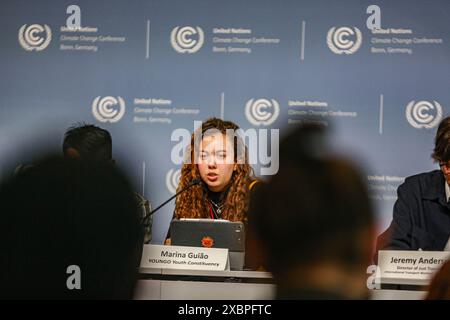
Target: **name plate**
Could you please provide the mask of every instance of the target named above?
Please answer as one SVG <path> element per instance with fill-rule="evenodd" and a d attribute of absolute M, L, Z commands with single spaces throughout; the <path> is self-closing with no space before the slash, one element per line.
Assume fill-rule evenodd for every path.
<path fill-rule="evenodd" d="M 173 269 L 196 270 L 209 270 L 222 271 L 228 269 L 228 249 L 214 248 L 208 248 L 181 246 L 149 245 L 144 245 L 140 268 L 156 268 Z"/>
<path fill-rule="evenodd" d="M 378 264 L 380 271 L 381 283 L 394 284 L 427 285 L 435 272 L 439 270 L 443 263 L 450 258 L 450 252 L 430 251 L 409 251 L 384 250 L 379 251 L 378 260 Z"/>

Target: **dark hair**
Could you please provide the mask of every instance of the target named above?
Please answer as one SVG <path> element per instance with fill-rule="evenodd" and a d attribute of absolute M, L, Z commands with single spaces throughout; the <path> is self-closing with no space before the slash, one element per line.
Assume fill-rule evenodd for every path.
<path fill-rule="evenodd" d="M 69 148 L 75 149 L 79 154 L 81 159 L 102 162 L 108 161 L 112 159 L 112 141 L 110 133 L 106 130 L 93 125 L 91 125 L 82 123 L 69 128 L 64 135 L 63 152 L 65 156 L 69 156 L 67 152 Z"/>
<path fill-rule="evenodd" d="M 128 180 L 114 166 L 52 157 L 39 162 L 30 169 L 6 182 L 0 188 L 0 298 L 115 299 L 128 299 L 132 298 L 142 251 L 143 235 L 134 194 Z M 81 290 L 69 290 L 66 284 L 68 277 L 67 268 L 72 265 L 78 266 L 81 271 Z"/>
<path fill-rule="evenodd" d="M 435 138 L 435 146 L 432 154 L 432 158 L 437 162 L 446 162 L 450 161 L 450 117 L 446 117 L 440 122 Z"/>
<path fill-rule="evenodd" d="M 361 265 L 370 254 L 363 250 L 359 235 L 373 224 L 373 215 L 366 186 L 362 177 L 354 167 L 342 158 L 326 153 L 325 139 L 322 126 L 306 125 L 291 133 L 280 143 L 280 168 L 278 174 L 270 179 L 267 184 L 260 186 L 255 199 L 251 204 L 249 221 L 253 221 L 253 226 L 267 251 L 269 264 L 268 266 L 274 273 L 283 272 L 302 265 L 306 266 L 323 260 L 336 262 L 348 266 Z"/>

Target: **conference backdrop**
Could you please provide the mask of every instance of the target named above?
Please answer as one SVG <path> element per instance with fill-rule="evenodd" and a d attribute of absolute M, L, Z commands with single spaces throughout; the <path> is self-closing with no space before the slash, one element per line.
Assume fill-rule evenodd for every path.
<path fill-rule="evenodd" d="M 135 189 L 149 199 L 155 208 L 175 192 L 180 172 L 182 150 L 189 135 L 201 121 L 214 116 L 234 121 L 252 137 L 253 163 L 256 174 L 265 178 L 276 173 L 278 166 L 276 155 L 278 141 L 289 129 L 311 118 L 331 128 L 332 148 L 354 160 L 366 170 L 368 185 L 378 213 L 380 231 L 390 222 L 398 185 L 409 175 L 438 168 L 430 159 L 437 123 L 448 114 L 450 105 L 450 4 L 448 0 L 348 1 L 204 0 L 150 0 L 40 1 L 9 0 L 0 2 L 0 177 L 6 178 L 18 163 L 27 164 L 35 160 L 38 150 L 60 150 L 65 129 L 78 122 L 91 123 L 107 129 L 112 133 L 114 157 L 133 179 Z M 153 243 L 162 243 L 174 209 L 172 202 L 154 216 Z"/>

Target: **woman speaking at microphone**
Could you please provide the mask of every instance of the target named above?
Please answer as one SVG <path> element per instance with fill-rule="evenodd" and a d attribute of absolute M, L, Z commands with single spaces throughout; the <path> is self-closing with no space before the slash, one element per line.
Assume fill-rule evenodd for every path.
<path fill-rule="evenodd" d="M 247 228 L 247 213 L 249 209 L 250 195 L 258 181 L 254 177 L 253 171 L 248 162 L 248 150 L 236 131 L 240 128 L 232 122 L 214 118 L 210 118 L 192 134 L 190 147 L 186 153 L 185 161 L 182 167 L 180 181 L 177 191 L 184 189 L 197 179 L 202 182 L 191 187 L 177 197 L 174 215 L 174 219 L 187 218 L 198 218 L 223 219 L 231 221 L 242 221 Z M 165 242 L 170 245 L 170 237 Z"/>

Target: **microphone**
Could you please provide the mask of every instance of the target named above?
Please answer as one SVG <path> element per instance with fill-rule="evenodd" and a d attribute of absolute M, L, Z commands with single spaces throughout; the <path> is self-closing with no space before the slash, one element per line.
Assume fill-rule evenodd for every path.
<path fill-rule="evenodd" d="M 169 202 L 176 197 L 182 193 L 186 191 L 193 186 L 200 184 L 202 182 L 201 179 L 195 178 L 185 187 L 174 195 L 170 197 L 170 198 L 160 205 L 155 209 L 150 212 L 149 216 L 153 215 L 153 214 Z"/>

